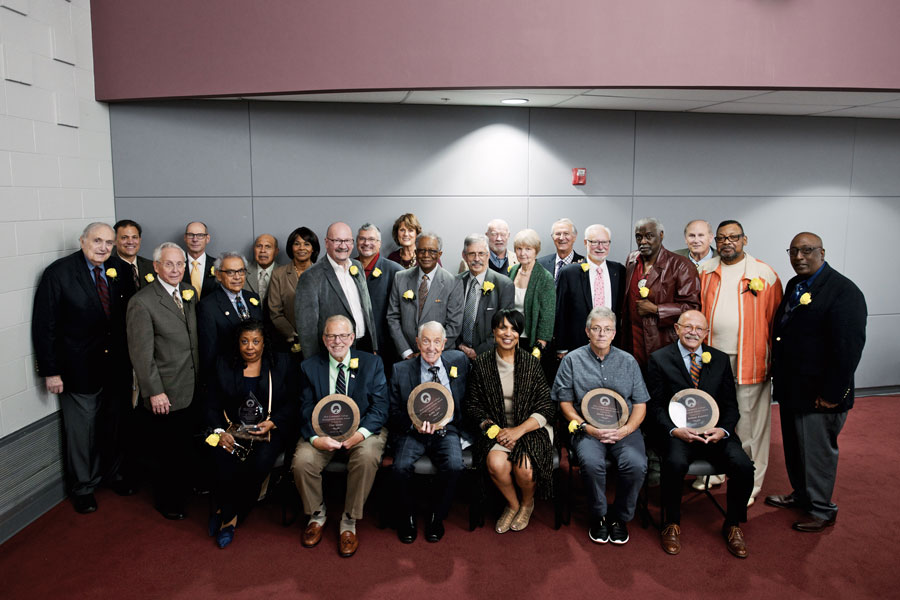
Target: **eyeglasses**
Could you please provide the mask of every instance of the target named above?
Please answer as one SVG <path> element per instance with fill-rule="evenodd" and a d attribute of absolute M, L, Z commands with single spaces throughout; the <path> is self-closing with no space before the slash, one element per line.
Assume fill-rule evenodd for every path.
<path fill-rule="evenodd" d="M 326 238 L 326 240 L 330 241 L 335 244 L 338 245 L 349 245 L 353 243 L 353 239 L 344 239 Z"/>
<path fill-rule="evenodd" d="M 487 252 L 469 252 L 465 253 L 466 258 L 472 259 L 475 258 L 485 258 L 489 255 L 488 254 Z"/>
<path fill-rule="evenodd" d="M 718 243 L 722 243 L 726 241 L 726 240 L 735 243 L 739 241 L 743 236 L 743 234 L 733 234 L 731 235 L 718 235 L 713 238 Z"/>
<path fill-rule="evenodd" d="M 354 334 L 352 333 L 344 333 L 340 334 L 322 334 L 326 342 L 333 342 L 338 339 L 343 342 L 349 341 Z"/>
<path fill-rule="evenodd" d="M 209 233 L 185 233 L 185 238 L 188 239 L 195 240 L 199 240 L 208 237 Z"/>
<path fill-rule="evenodd" d="M 612 327 L 591 326 L 589 329 L 591 333 L 596 334 L 610 335 L 616 332 L 616 328 Z"/>
<path fill-rule="evenodd" d="M 372 237 L 360 237 L 356 239 L 359 244 L 366 243 L 375 243 L 381 240 L 378 239 L 380 238 Z"/>
<path fill-rule="evenodd" d="M 434 249 L 418 248 L 414 251 L 418 254 L 426 255 L 436 257 L 440 252 L 440 250 Z"/>
<path fill-rule="evenodd" d="M 822 247 L 802 247 L 800 248 L 792 247 L 786 250 L 790 257 L 797 257 L 801 252 L 804 257 L 809 257 L 814 251 L 822 249 Z"/>
<path fill-rule="evenodd" d="M 220 269 L 219 272 L 223 273 L 228 277 L 243 276 L 247 273 L 246 269 Z"/>
<path fill-rule="evenodd" d="M 676 326 L 686 331 L 691 332 L 704 333 L 708 331 L 708 328 L 700 326 L 688 325 L 683 325 L 676 322 Z"/>
<path fill-rule="evenodd" d="M 586 243 L 592 247 L 609 247 L 612 241 L 608 240 L 593 240 L 585 239 Z"/>

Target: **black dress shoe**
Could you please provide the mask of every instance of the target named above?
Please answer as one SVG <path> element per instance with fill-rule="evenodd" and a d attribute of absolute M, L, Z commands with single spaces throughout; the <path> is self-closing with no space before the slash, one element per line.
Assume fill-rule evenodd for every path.
<path fill-rule="evenodd" d="M 792 528 L 796 531 L 817 533 L 822 531 L 828 527 L 835 525 L 836 519 L 819 519 L 814 517 L 809 521 L 798 521 L 792 524 Z"/>
<path fill-rule="evenodd" d="M 75 495 L 71 498 L 75 511 L 82 514 L 94 513 L 97 509 L 97 504 L 93 493 L 89 493 L 82 495 Z"/>
<path fill-rule="evenodd" d="M 780 508 L 799 508 L 799 502 L 791 495 L 770 495 L 765 498 L 765 504 Z"/>
<path fill-rule="evenodd" d="M 157 509 L 164 518 L 171 520 L 182 520 L 186 518 L 185 510 L 183 506 L 168 505 L 161 504 L 156 507 Z"/>
<path fill-rule="evenodd" d="M 414 516 L 410 515 L 402 520 L 397 530 L 398 538 L 402 543 L 409 544 L 415 540 L 417 535 L 417 525 Z"/>
<path fill-rule="evenodd" d="M 425 538 L 427 542 L 435 543 L 441 540 L 445 532 L 443 521 L 434 515 L 432 515 L 425 529 Z"/>
<path fill-rule="evenodd" d="M 120 496 L 131 496 L 136 494 L 138 490 L 136 486 L 126 479 L 121 479 L 113 482 L 111 486 L 115 493 Z"/>

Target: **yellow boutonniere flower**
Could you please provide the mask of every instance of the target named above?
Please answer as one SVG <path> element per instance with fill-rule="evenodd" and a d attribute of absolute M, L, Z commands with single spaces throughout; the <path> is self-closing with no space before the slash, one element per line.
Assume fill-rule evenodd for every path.
<path fill-rule="evenodd" d="M 449 376 L 452 378 L 457 378 L 458 374 L 458 371 L 456 366 L 451 366 L 450 370 L 449 371 Z"/>
<path fill-rule="evenodd" d="M 358 369 L 359 365 L 359 359 L 356 357 L 352 357 L 350 360 L 349 364 L 349 368 L 353 370 Z"/>
<path fill-rule="evenodd" d="M 756 291 L 761 291 L 764 289 L 765 285 L 764 281 L 761 278 L 757 277 L 750 281 L 749 285 L 749 289 Z"/>
<path fill-rule="evenodd" d="M 355 265 L 351 265 L 349 269 L 349 273 L 353 276 L 355 276 L 358 274 L 359 270 Z"/>
<path fill-rule="evenodd" d="M 149 273 L 145 276 L 145 279 L 148 283 L 152 283 L 155 279 L 154 275 L 150 273 Z"/>
<path fill-rule="evenodd" d="M 495 288 L 495 283 L 494 285 L 492 282 L 485 280 L 482 286 L 483 295 L 487 295 L 488 294 Z"/>
<path fill-rule="evenodd" d="M 300 353 L 301 351 L 301 347 L 300 343 L 294 343 L 291 347 L 290 349 L 292 353 Z"/>
<path fill-rule="evenodd" d="M 408 290 L 403 293 L 402 297 L 407 300 L 412 300 L 416 297 L 415 296 L 414 292 L 412 290 Z"/>
<path fill-rule="evenodd" d="M 802 305 L 807 305 L 811 303 L 812 299 L 811 295 L 809 292 L 805 292 L 807 293 L 802 294 L 798 302 Z"/>
<path fill-rule="evenodd" d="M 215 276 L 216 271 L 214 266 L 211 266 L 210 269 L 210 274 L 213 276 Z"/>
<path fill-rule="evenodd" d="M 116 279 L 118 274 L 115 268 L 108 268 L 105 273 L 107 277 L 112 279 Z"/>
<path fill-rule="evenodd" d="M 580 424 L 574 419 L 570 421 L 568 425 L 568 429 L 569 433 L 574 433 L 577 429 L 578 431 Z"/>
<path fill-rule="evenodd" d="M 220 439 L 220 435 L 215 433 L 208 435 L 204 442 L 213 447 L 217 447 L 219 443 Z"/>
<path fill-rule="evenodd" d="M 501 429 L 495 424 L 490 426 L 486 432 L 487 437 L 490 439 L 495 439 Z"/>
<path fill-rule="evenodd" d="M 382 271 L 378 268 L 377 267 L 371 272 L 372 276 L 376 278 L 380 276 L 382 273 Z"/>
<path fill-rule="evenodd" d="M 590 264 L 586 262 L 582 263 L 581 262 L 581 267 L 584 272 L 585 272 L 589 271 L 590 267 Z"/>
<path fill-rule="evenodd" d="M 512 267 L 512 265 L 509 265 L 507 268 L 507 272 L 509 273 L 511 271 Z"/>
<path fill-rule="evenodd" d="M 537 358 L 540 359 L 541 355 L 541 352 L 539 348 L 538 347 L 534 347 L 532 351 L 532 355 Z"/>
<path fill-rule="evenodd" d="M 194 291 L 189 289 L 187 289 L 182 291 L 181 295 L 182 295 L 183 300 L 188 301 L 190 301 L 194 296 Z"/>
<path fill-rule="evenodd" d="M 641 297 L 642 298 L 646 298 L 648 297 L 650 293 L 650 289 L 646 287 L 640 287 L 639 289 L 639 293 Z"/>
<path fill-rule="evenodd" d="M 252 305 L 257 306 L 259 305 L 259 301 L 255 298 L 250 297 L 248 301 L 249 301 Z"/>
<path fill-rule="evenodd" d="M 707 364 L 711 362 L 712 357 L 710 352 L 703 352 L 701 356 L 702 363 Z"/>

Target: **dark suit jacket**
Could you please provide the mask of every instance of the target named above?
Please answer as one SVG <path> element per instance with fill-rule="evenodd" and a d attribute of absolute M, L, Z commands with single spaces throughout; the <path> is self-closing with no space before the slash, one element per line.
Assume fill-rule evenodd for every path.
<path fill-rule="evenodd" d="M 558 259 L 557 253 L 554 253 L 537 258 L 536 262 L 548 270 L 551 276 L 555 276 L 556 263 Z M 585 256 L 581 255 L 577 252 L 574 252 L 573 260 L 568 266 L 582 263 L 586 260 Z"/>
<path fill-rule="evenodd" d="M 351 373 L 347 381 L 347 393 L 357 404 L 360 414 L 360 427 L 366 429 L 374 435 L 378 434 L 387 421 L 389 409 L 389 401 L 383 364 L 381 358 L 369 353 L 352 349 L 351 356 L 359 359 L 359 367 Z M 311 417 L 316 404 L 329 393 L 329 356 L 327 352 L 322 352 L 301 362 L 301 436 L 307 440 L 316 435 L 311 423 Z"/>
<path fill-rule="evenodd" d="M 257 398 L 263 407 L 264 413 L 268 411 L 269 377 L 271 373 L 272 389 L 271 420 L 277 428 L 286 431 L 293 431 L 297 427 L 300 413 L 299 392 L 299 379 L 295 364 L 289 355 L 275 352 L 264 352 L 262 361 Z M 232 423 L 240 423 L 239 409 L 246 397 L 243 374 L 245 363 L 236 356 L 218 356 L 214 375 L 210 380 L 206 402 L 207 414 L 207 423 L 210 427 L 226 429 L 228 425 L 225 414 Z"/>
<path fill-rule="evenodd" d="M 490 293 L 485 294 L 479 289 L 480 298 L 476 311 L 472 337 L 472 347 L 478 355 L 494 347 L 494 340 L 491 325 L 492 318 L 499 310 L 514 308 L 515 290 L 512 281 L 507 277 L 487 268 L 485 275 L 485 282 L 490 282 L 496 286 Z M 468 270 L 456 276 L 462 282 L 463 302 L 463 311 L 465 311 L 465 299 L 472 276 Z M 456 341 L 456 347 L 463 343 L 462 330 Z"/>
<path fill-rule="evenodd" d="M 32 334 L 39 377 L 61 375 L 65 391 L 77 393 L 97 393 L 102 387 L 125 385 L 131 377 L 128 365 L 125 328 L 125 313 L 127 300 L 133 295 L 133 279 L 120 271 L 115 278 L 107 276 L 110 299 L 110 318 L 105 315 L 83 252 L 79 251 L 57 260 L 44 271 L 35 294 L 32 321 Z M 101 268 L 104 272 L 112 266 L 118 270 L 118 260 L 109 259 Z"/>
<path fill-rule="evenodd" d="M 369 293 L 377 336 L 379 353 L 383 358 L 386 365 L 393 364 L 395 356 L 394 345 L 391 339 L 386 317 L 388 308 L 389 297 L 395 274 L 403 269 L 402 266 L 380 254 L 371 274 L 366 280 L 367 289 Z M 375 269 L 380 270 L 380 275 L 375 276 Z"/>
<path fill-rule="evenodd" d="M 431 283 L 426 301 L 421 315 L 418 314 L 418 288 L 420 284 L 418 267 L 402 270 L 395 275 L 388 304 L 387 319 L 390 334 L 397 352 L 401 357 L 406 350 L 417 351 L 415 339 L 420 325 L 426 322 L 436 321 L 445 326 L 448 346 L 455 347 L 462 321 L 463 295 L 460 280 L 438 265 L 430 275 Z M 412 299 L 402 298 L 403 294 L 410 289 L 416 296 Z"/>
<path fill-rule="evenodd" d="M 137 263 L 139 276 L 136 291 L 148 286 L 156 277 L 153 261 L 141 256 L 137 256 Z M 116 268 L 123 275 L 132 273 L 132 268 L 130 263 L 128 263 L 118 255 L 115 248 L 111 251 L 117 263 Z M 148 282 L 147 276 L 150 274 L 151 278 Z"/>
<path fill-rule="evenodd" d="M 201 371 L 204 381 L 212 376 L 217 355 L 231 356 L 237 349 L 234 333 L 241 320 L 238 314 L 221 285 L 218 285 L 200 300 L 197 314 L 201 367 Z M 263 319 L 262 305 L 257 294 L 242 289 L 242 296 L 251 318 L 259 320 Z"/>
<path fill-rule="evenodd" d="M 310 357 L 325 351 L 321 338 L 326 320 L 332 315 L 344 315 L 356 326 L 348 301 L 326 255 L 317 263 L 303 272 L 298 281 L 294 300 L 295 322 L 304 357 Z M 361 263 L 351 259 L 351 264 L 357 268 L 357 274 L 352 276 L 357 286 L 365 324 L 366 336 L 370 338 L 374 350 L 378 352 L 377 328 L 374 320 L 371 301 Z"/>
<path fill-rule="evenodd" d="M 648 364 L 647 385 L 651 398 L 648 409 L 659 436 L 668 436 L 668 432 L 676 427 L 669 416 L 668 410 L 669 402 L 674 394 L 686 388 L 693 388 L 692 382 L 676 343 L 672 343 L 652 353 Z M 735 431 L 739 416 L 734 379 L 728 355 L 703 343 L 701 352 L 708 352 L 712 355 L 709 363 L 702 365 L 698 388 L 710 394 L 716 401 L 719 411 L 719 418 L 716 426 L 725 430 L 729 435 L 728 441 L 740 442 Z"/>
<path fill-rule="evenodd" d="M 421 356 L 414 359 L 402 361 L 394 364 L 390 388 L 390 429 L 393 434 L 398 435 L 409 432 L 412 425 L 407 409 L 408 398 L 413 389 L 421 383 Z M 453 420 L 445 426 L 447 430 L 461 435 L 463 433 L 464 403 L 469 360 L 462 352 L 455 350 L 443 350 L 440 360 L 448 375 L 452 367 L 457 367 L 457 377 L 450 377 L 450 390 L 454 403 L 454 411 Z"/>
<path fill-rule="evenodd" d="M 200 292 L 201 299 L 219 285 L 215 275 L 214 265 L 216 257 L 207 254 L 206 264 L 204 274 L 203 283 Z M 191 268 L 191 256 L 187 255 L 185 271 L 182 281 L 187 284 L 191 284 L 190 270 Z"/>
<path fill-rule="evenodd" d="M 590 284 L 590 274 L 583 269 L 581 264 L 570 264 L 563 269 L 557 282 L 556 319 L 554 332 L 557 350 L 569 351 L 584 345 L 587 341 L 585 330 L 586 319 L 593 307 L 593 291 Z M 625 269 L 623 265 L 614 261 L 606 260 L 607 269 L 609 274 L 611 290 L 606 291 L 611 297 L 612 310 L 619 316 L 625 291 Z"/>
<path fill-rule="evenodd" d="M 150 409 L 149 397 L 166 392 L 174 411 L 188 407 L 193 402 L 199 368 L 199 359 L 196 310 L 197 302 L 196 293 L 191 300 L 183 301 L 184 313 L 179 310 L 174 300 L 158 280 L 134 295 L 128 306 L 127 319 L 129 353 L 145 408 Z M 194 291 L 190 284 L 181 283 L 179 289 Z"/>
<path fill-rule="evenodd" d="M 844 412 L 854 405 L 854 375 L 865 344 L 867 308 L 863 294 L 855 284 L 826 264 L 808 291 L 811 297 L 810 304 L 799 305 L 782 321 L 796 285 L 808 278 L 796 276 L 788 282 L 782 301 L 774 316 L 772 340 L 772 372 L 775 401 L 798 412 Z M 815 409 L 816 397 L 837 406 L 832 409 Z"/>

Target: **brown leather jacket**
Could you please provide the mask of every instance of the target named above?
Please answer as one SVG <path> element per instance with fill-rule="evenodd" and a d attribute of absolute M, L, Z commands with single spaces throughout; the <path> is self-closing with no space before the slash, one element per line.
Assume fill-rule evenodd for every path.
<path fill-rule="evenodd" d="M 631 327 L 632 319 L 637 318 L 642 319 L 644 342 L 647 357 L 656 350 L 677 340 L 674 325 L 683 312 L 689 310 L 701 310 L 700 298 L 701 284 L 696 267 L 685 257 L 677 255 L 661 247 L 655 264 L 648 274 L 646 286 L 650 291 L 647 299 L 658 306 L 658 315 L 651 315 L 640 317 L 635 313 L 629 294 L 632 276 L 637 265 L 638 251 L 631 252 L 626 261 L 625 298 L 619 330 L 622 335 L 622 348 L 629 352 L 634 353 Z"/>

